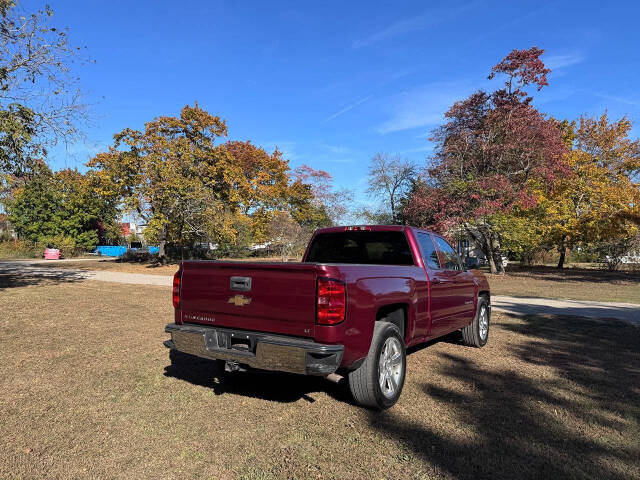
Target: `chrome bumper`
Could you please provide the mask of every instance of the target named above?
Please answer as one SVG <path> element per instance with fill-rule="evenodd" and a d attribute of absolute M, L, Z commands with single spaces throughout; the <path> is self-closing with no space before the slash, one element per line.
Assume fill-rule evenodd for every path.
<path fill-rule="evenodd" d="M 166 325 L 165 331 L 171 334 L 171 340 L 165 341 L 164 345 L 171 349 L 209 359 L 233 361 L 254 368 L 312 375 L 327 375 L 334 372 L 340 366 L 345 346 L 320 344 L 309 340 L 265 333 L 189 324 L 172 324 Z"/>

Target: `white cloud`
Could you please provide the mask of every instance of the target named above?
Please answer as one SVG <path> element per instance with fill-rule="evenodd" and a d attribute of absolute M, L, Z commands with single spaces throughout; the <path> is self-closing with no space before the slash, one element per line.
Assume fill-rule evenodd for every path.
<path fill-rule="evenodd" d="M 449 8 L 445 10 L 435 11 L 431 11 L 412 17 L 403 19 L 391 24 L 379 31 L 368 36 L 355 40 L 352 45 L 353 50 L 373 45 L 381 41 L 387 40 L 394 37 L 425 29 L 453 18 L 477 5 L 479 2 L 468 3 L 455 8 Z"/>
<path fill-rule="evenodd" d="M 410 148 L 400 151 L 401 154 L 422 153 L 425 152 L 432 152 L 434 148 L 433 145 L 423 145 L 425 146 L 413 147 L 415 148 Z"/>
<path fill-rule="evenodd" d="M 89 157 L 93 157 L 99 153 L 108 151 L 108 147 L 102 144 L 96 143 L 77 142 L 72 144 L 71 144 L 66 147 L 66 152 L 71 155 L 77 155 Z"/>
<path fill-rule="evenodd" d="M 443 122 L 444 114 L 455 102 L 464 98 L 473 90 L 467 86 L 457 83 L 434 83 L 406 91 L 391 97 L 389 108 L 391 115 L 389 119 L 376 127 L 376 131 L 383 134 L 417 128 L 431 127 Z"/>
<path fill-rule="evenodd" d="M 344 155 L 352 153 L 352 149 L 348 147 L 325 144 L 321 144 L 320 146 L 324 149 L 328 151 L 329 153 L 337 155 Z"/>
<path fill-rule="evenodd" d="M 374 95 L 369 95 L 359 99 L 348 105 L 337 112 L 324 119 L 321 123 L 325 123 L 351 110 L 365 102 L 371 99 Z"/>
<path fill-rule="evenodd" d="M 640 99 L 629 97 L 624 97 L 617 95 L 611 95 L 606 93 L 598 92 L 587 92 L 599 98 L 618 103 L 626 105 L 635 107 L 640 106 Z"/>
<path fill-rule="evenodd" d="M 553 70 L 559 69 L 575 65 L 581 63 L 586 57 L 582 54 L 577 52 L 561 55 L 554 55 L 544 56 L 543 60 L 545 64 L 545 66 Z"/>

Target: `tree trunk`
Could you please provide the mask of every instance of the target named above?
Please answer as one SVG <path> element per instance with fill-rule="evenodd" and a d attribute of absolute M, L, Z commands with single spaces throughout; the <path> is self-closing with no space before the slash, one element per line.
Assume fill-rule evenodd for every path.
<path fill-rule="evenodd" d="M 497 273 L 500 274 L 504 274 L 505 272 L 503 261 L 503 258 L 501 246 L 500 239 L 498 235 L 494 233 L 490 234 L 490 239 L 494 256 L 494 261 L 496 265 Z"/>
<path fill-rule="evenodd" d="M 481 249 L 486 259 L 490 269 L 490 273 L 494 274 L 498 273 L 498 270 L 495 261 L 493 245 L 490 239 L 490 235 L 487 231 L 482 231 L 478 228 L 475 228 L 465 223 L 464 227 L 467 233 L 473 240 L 476 246 Z"/>
<path fill-rule="evenodd" d="M 490 269 L 490 273 L 493 274 L 499 273 L 498 272 L 495 261 L 494 250 L 493 252 L 492 244 L 489 239 L 485 237 L 482 247 L 483 252 L 487 260 Z"/>
<path fill-rule="evenodd" d="M 393 194 L 390 198 L 391 215 L 392 223 L 395 224 L 397 223 L 395 209 L 395 204 Z"/>
<path fill-rule="evenodd" d="M 501 248 L 499 238 L 494 234 L 490 233 L 485 235 L 485 242 L 483 246 L 483 252 L 485 255 L 490 269 L 490 273 L 495 274 L 504 274 L 505 272 L 502 260 Z"/>
<path fill-rule="evenodd" d="M 489 266 L 491 275 L 492 274 L 497 274 L 498 272 L 497 268 L 496 267 L 495 259 L 494 259 L 493 255 L 489 255 L 488 254 L 487 259 Z"/>
<path fill-rule="evenodd" d="M 563 269 L 565 261 L 566 251 L 566 247 L 565 238 L 563 237 L 560 245 L 558 249 L 560 254 L 560 256 L 557 267 L 559 269 Z"/>
<path fill-rule="evenodd" d="M 159 237 L 159 245 L 158 260 L 161 264 L 165 265 L 167 261 L 166 258 L 166 226 L 164 226 L 160 232 Z"/>

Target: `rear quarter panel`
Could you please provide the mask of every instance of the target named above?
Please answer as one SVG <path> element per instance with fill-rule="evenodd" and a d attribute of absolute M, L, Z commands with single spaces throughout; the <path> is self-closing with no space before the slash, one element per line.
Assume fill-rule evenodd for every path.
<path fill-rule="evenodd" d="M 470 270 L 474 277 L 476 284 L 478 288 L 478 292 L 487 292 L 488 295 L 490 295 L 490 286 L 488 280 L 486 276 L 482 271 L 474 269 L 475 270 Z"/>
<path fill-rule="evenodd" d="M 367 355 L 371 343 L 376 315 L 381 307 L 393 304 L 405 304 L 408 316 L 405 339 L 411 340 L 417 310 L 427 307 L 419 305 L 419 298 L 426 298 L 426 294 L 418 295 L 421 286 L 426 289 L 426 283 L 423 269 L 413 266 L 359 265 L 321 265 L 327 276 L 343 281 L 347 289 L 347 301 L 346 320 L 341 324 L 334 326 L 316 326 L 315 340 L 324 343 L 341 343 L 346 347 L 342 364 L 346 366 Z"/>

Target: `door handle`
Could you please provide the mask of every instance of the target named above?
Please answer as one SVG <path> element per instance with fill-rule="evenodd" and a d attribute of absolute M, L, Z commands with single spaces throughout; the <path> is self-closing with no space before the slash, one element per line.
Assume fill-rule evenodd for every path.
<path fill-rule="evenodd" d="M 441 282 L 441 280 L 437 278 L 435 278 L 431 280 L 431 283 L 434 284 L 440 284 Z"/>

